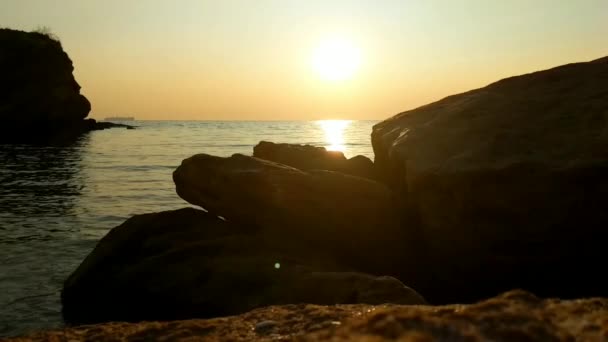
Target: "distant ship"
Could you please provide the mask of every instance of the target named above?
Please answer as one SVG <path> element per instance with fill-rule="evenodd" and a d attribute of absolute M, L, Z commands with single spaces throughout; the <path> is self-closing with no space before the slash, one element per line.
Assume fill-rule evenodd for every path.
<path fill-rule="evenodd" d="M 104 121 L 133 121 L 135 120 L 134 117 L 126 117 L 117 116 L 113 117 L 108 117 L 104 118 Z"/>

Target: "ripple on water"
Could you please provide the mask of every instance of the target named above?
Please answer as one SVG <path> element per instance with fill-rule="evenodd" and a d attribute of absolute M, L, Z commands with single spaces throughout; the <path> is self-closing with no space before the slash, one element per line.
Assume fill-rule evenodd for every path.
<path fill-rule="evenodd" d="M 320 146 L 329 146 L 322 128 L 314 122 L 193 122 L 141 121 L 137 130 L 116 129 L 93 132 L 71 145 L 51 147 L 20 145 L 9 146 L 0 145 L 0 255 L 0 336 L 14 335 L 37 329 L 57 327 L 61 325 L 59 293 L 63 282 L 106 233 L 132 215 L 180 208 L 190 206 L 175 194 L 172 173 L 184 158 L 199 153 L 229 156 L 235 153 L 251 154 L 253 146 L 262 140 L 291 143 L 305 143 Z M 372 157 L 369 135 L 374 121 L 354 121 L 341 132 L 347 157 L 361 154 Z"/>

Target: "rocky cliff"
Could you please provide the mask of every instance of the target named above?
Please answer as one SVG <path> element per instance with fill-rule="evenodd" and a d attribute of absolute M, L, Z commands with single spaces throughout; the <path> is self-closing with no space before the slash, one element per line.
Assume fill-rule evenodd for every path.
<path fill-rule="evenodd" d="M 0 29 L 0 101 L 0 143 L 27 142 L 51 142 L 68 140 L 84 132 L 102 128 L 92 119 L 85 119 L 91 109 L 91 104 L 80 92 L 80 87 L 73 75 L 74 68 L 72 62 L 59 41 L 48 35 L 36 32 L 26 32 L 8 29 Z"/>

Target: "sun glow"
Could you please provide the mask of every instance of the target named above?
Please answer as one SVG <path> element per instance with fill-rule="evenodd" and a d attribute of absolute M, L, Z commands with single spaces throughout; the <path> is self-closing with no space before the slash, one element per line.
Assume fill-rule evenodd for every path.
<path fill-rule="evenodd" d="M 322 41 L 313 53 L 312 64 L 314 69 L 322 79 L 329 81 L 342 81 L 352 78 L 361 65 L 361 53 L 359 49 L 349 41 L 342 39 L 335 38 Z"/>
<path fill-rule="evenodd" d="M 345 128 L 351 124 L 351 120 L 320 120 L 316 122 L 324 131 L 326 145 L 326 149 L 330 151 L 338 151 L 345 152 L 346 148 L 344 138 L 344 132 Z"/>

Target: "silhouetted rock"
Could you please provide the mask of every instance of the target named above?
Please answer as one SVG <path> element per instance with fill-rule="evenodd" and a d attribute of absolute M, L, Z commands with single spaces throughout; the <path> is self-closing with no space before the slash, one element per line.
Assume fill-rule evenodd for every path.
<path fill-rule="evenodd" d="M 40 332 L 7 340 L 13 342 L 44 341 L 179 341 L 183 340 L 228 341 L 267 341 L 271 340 L 324 341 L 514 341 L 605 341 L 608 336 L 608 300 L 599 298 L 572 301 L 562 300 L 541 300 L 528 293 L 520 291 L 511 291 L 500 296 L 471 305 L 434 306 L 371 305 L 338 305 L 334 306 L 300 305 L 275 306 L 258 309 L 236 316 L 204 320 L 190 320 L 165 322 L 111 323 Z"/>
<path fill-rule="evenodd" d="M 342 303 L 364 303 L 377 304 L 387 302 L 407 304 L 421 304 L 425 301 L 415 292 L 392 277 L 375 277 L 355 272 L 338 272 L 334 262 L 320 253 L 305 254 L 287 244 L 276 245 L 268 243 L 264 236 L 258 236 L 203 211 L 188 208 L 180 210 L 134 216 L 108 233 L 65 283 L 62 293 L 63 312 L 65 321 L 76 324 L 116 321 L 166 320 L 213 317 L 237 314 L 262 306 L 297 303 L 333 304 Z"/>
<path fill-rule="evenodd" d="M 100 128 L 93 119 L 85 120 L 91 109 L 91 104 L 80 92 L 80 87 L 74 78 L 72 61 L 64 51 L 59 41 L 45 34 L 34 32 L 26 32 L 0 28 L 0 101 L 0 143 L 61 142 L 71 140 L 84 132 Z"/>
<path fill-rule="evenodd" d="M 369 158 L 359 155 L 348 160 L 341 151 L 328 151 L 323 147 L 317 147 L 309 145 L 288 144 L 284 143 L 278 144 L 270 142 L 262 141 L 255 146 L 253 156 L 259 158 L 290 166 L 306 171 L 313 170 L 322 170 L 337 171 L 346 174 L 373 179 L 377 178 L 373 163 Z"/>
<path fill-rule="evenodd" d="M 282 243 L 295 242 L 300 246 L 332 255 L 335 259 L 360 271 L 383 275 L 408 266 L 404 261 L 409 250 L 404 247 L 409 235 L 402 228 L 395 211 L 391 192 L 384 185 L 368 179 L 327 171 L 305 171 L 257 158 L 236 154 L 228 158 L 199 154 L 184 160 L 173 175 L 178 195 L 189 202 L 202 207 L 233 222 L 252 225 L 262 230 L 267 239 Z"/>
<path fill-rule="evenodd" d="M 419 253 L 419 272 L 402 279 L 422 292 L 432 302 L 467 301 L 493 295 L 504 290 L 521 287 L 545 296 L 573 297 L 608 294 L 608 282 L 600 270 L 608 242 L 608 177 L 608 57 L 593 62 L 570 64 L 548 70 L 502 80 L 483 88 L 448 97 L 440 101 L 397 115 L 374 126 L 372 137 L 376 167 L 382 170 L 384 179 L 401 198 L 402 212 L 409 222 L 408 231 L 418 225 Z"/>
<path fill-rule="evenodd" d="M 123 124 L 110 122 L 96 122 L 95 125 L 94 129 L 96 130 L 100 130 L 112 128 L 118 128 L 135 129 L 136 127 L 132 125 Z"/>

